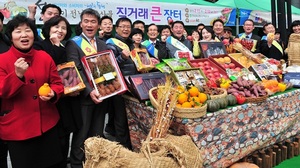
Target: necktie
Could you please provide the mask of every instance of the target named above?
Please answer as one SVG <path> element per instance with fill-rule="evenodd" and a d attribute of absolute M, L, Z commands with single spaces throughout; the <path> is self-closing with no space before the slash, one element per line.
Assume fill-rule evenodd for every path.
<path fill-rule="evenodd" d="M 155 46 L 155 43 L 153 41 L 152 45 Z"/>
<path fill-rule="evenodd" d="M 95 41 L 96 40 L 92 39 L 90 41 L 91 46 L 96 50 L 97 50 L 96 46 L 95 45 Z"/>
<path fill-rule="evenodd" d="M 249 36 L 246 36 L 246 39 L 249 39 Z"/>

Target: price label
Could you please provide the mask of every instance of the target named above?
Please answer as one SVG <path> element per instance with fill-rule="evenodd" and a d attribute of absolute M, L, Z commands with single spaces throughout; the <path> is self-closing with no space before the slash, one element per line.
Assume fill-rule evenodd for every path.
<path fill-rule="evenodd" d="M 115 77 L 112 72 L 108 72 L 110 73 L 103 74 L 103 76 L 107 82 L 109 80 L 115 79 Z"/>

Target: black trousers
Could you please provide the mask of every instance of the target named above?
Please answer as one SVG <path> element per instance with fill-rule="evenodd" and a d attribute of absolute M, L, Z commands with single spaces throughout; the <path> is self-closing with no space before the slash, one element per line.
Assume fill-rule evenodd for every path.
<path fill-rule="evenodd" d="M 0 141 L 0 168 L 7 168 L 7 163 L 8 149 L 6 144 L 1 140 Z"/>
<path fill-rule="evenodd" d="M 118 142 L 125 147 L 131 150 L 132 149 L 129 131 L 127 116 L 124 98 L 120 95 L 116 95 L 112 97 L 111 96 L 110 101 L 112 105 L 109 111 L 109 116 L 111 116 L 110 119 L 113 120 L 113 127 L 115 131 L 115 137 L 117 142 Z"/>
<path fill-rule="evenodd" d="M 108 102 L 109 101 L 105 100 L 104 101 L 98 104 L 88 105 L 82 105 L 81 110 L 82 123 L 82 127 L 77 131 L 74 132 L 73 135 L 71 147 L 71 152 L 70 157 L 71 167 L 74 168 L 82 168 L 83 166 L 83 162 L 85 158 L 84 151 L 84 141 L 88 138 L 94 136 L 98 136 L 103 137 L 103 133 L 105 118 L 105 113 L 107 112 L 108 108 Z"/>

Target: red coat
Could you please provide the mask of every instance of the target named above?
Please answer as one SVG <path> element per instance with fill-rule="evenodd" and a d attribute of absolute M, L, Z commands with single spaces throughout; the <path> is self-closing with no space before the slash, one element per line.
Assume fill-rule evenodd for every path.
<path fill-rule="evenodd" d="M 4 140 L 23 140 L 38 136 L 55 126 L 59 119 L 59 115 L 54 103 L 56 102 L 63 93 L 63 85 L 57 71 L 56 65 L 50 56 L 45 52 L 41 50 L 40 51 L 32 49 L 27 53 L 19 52 L 13 45 L 8 52 L 0 54 L 0 96 L 2 100 L 1 113 L 7 112 L 7 114 L 0 117 L 0 138 Z M 50 87 L 56 94 L 55 99 L 48 101 L 42 101 L 38 95 L 38 88 L 45 83 L 49 83 Z M 29 63 L 29 69 L 24 73 L 25 80 L 23 81 L 16 76 L 14 64 L 16 60 L 21 57 L 25 58 L 25 61 Z"/>

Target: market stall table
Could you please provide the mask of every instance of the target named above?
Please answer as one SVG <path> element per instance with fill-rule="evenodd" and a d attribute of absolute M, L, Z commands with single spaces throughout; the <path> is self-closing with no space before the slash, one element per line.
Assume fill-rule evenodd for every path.
<path fill-rule="evenodd" d="M 174 134 L 179 135 L 185 134 L 190 135 L 195 143 L 203 153 L 205 167 L 226 167 L 253 152 L 257 150 L 287 139 L 300 133 L 300 89 L 293 89 L 282 93 L 278 94 L 268 98 L 265 102 L 257 103 L 249 103 L 223 109 L 213 113 L 209 113 L 204 117 L 196 119 L 190 119 L 174 118 L 174 121 L 170 128 L 172 129 Z M 135 150 L 139 149 L 142 141 L 146 138 L 151 127 L 156 110 L 151 107 L 139 102 L 131 97 L 125 97 L 131 140 L 133 146 Z"/>

